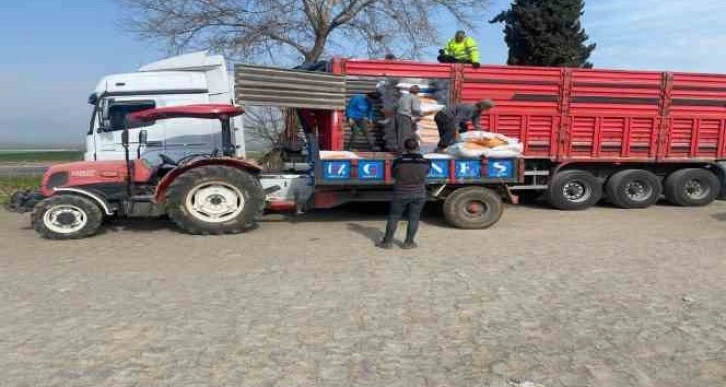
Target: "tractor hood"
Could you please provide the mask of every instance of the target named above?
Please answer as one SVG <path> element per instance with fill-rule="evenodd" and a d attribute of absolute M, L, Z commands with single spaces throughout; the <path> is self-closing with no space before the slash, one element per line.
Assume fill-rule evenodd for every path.
<path fill-rule="evenodd" d="M 121 160 L 114 161 L 83 161 L 53 165 L 45 172 L 42 183 L 41 188 L 43 195 L 48 196 L 52 196 L 56 188 L 60 188 L 72 186 L 79 187 L 110 183 L 123 183 L 126 181 L 127 169 L 125 161 Z"/>

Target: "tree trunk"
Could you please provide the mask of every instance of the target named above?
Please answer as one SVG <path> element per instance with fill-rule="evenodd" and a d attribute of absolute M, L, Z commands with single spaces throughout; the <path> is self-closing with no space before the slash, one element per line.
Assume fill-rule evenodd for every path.
<path fill-rule="evenodd" d="M 311 50 L 306 54 L 304 59 L 306 64 L 310 64 L 318 61 L 324 52 L 326 42 L 327 38 L 327 34 L 319 33 Z"/>

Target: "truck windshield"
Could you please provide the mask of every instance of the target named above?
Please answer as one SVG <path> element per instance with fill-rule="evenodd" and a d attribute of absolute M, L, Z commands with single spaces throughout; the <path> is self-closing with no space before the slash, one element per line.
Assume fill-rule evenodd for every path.
<path fill-rule="evenodd" d="M 117 101 L 112 103 L 109 109 L 109 117 L 111 124 L 110 131 L 123 130 L 124 128 L 124 123 L 129 113 L 155 108 L 155 101 Z M 128 120 L 128 128 L 132 129 L 154 125 L 155 121 L 148 121 Z"/>

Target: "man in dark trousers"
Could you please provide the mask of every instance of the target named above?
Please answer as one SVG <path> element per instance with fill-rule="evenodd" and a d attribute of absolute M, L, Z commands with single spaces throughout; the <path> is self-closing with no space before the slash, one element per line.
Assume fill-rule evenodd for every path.
<path fill-rule="evenodd" d="M 393 247 L 393 239 L 399 222 L 406 212 L 408 224 L 406 238 L 401 248 L 410 249 L 417 247 L 414 239 L 418 230 L 420 215 L 426 201 L 426 178 L 431 168 L 431 162 L 423 157 L 418 151 L 418 143 L 415 138 L 410 138 L 404 142 L 405 152 L 394 161 L 392 167 L 392 175 L 395 179 L 393 199 L 390 206 L 385 235 L 378 247 L 389 249 Z"/>
<path fill-rule="evenodd" d="M 398 152 L 405 153 L 405 146 L 404 144 L 407 139 L 415 137 L 416 129 L 416 123 L 420 120 L 423 115 L 419 96 L 420 88 L 418 85 L 414 85 L 409 88 L 409 93 L 405 93 L 400 96 L 396 108 L 396 133 L 398 144 Z"/>
<path fill-rule="evenodd" d="M 455 141 L 457 132 L 463 132 L 467 131 L 467 125 L 470 120 L 475 130 L 481 130 L 480 119 L 481 113 L 494 107 L 494 102 L 488 99 L 480 101 L 473 105 L 469 104 L 459 104 L 451 106 L 447 106 L 436 114 L 434 118 L 439 134 L 440 140 L 434 153 L 442 152 L 447 148 Z"/>
<path fill-rule="evenodd" d="M 378 83 L 375 90 L 381 95 L 381 112 L 384 118 L 379 123 L 382 127 L 383 125 L 385 146 L 386 150 L 390 152 L 397 152 L 399 148 L 396 127 L 396 109 L 399 93 L 395 85 L 396 82 L 389 80 L 385 80 Z"/>
<path fill-rule="evenodd" d="M 370 151 L 376 151 L 380 150 L 375 143 L 375 138 L 372 132 L 373 128 L 374 107 L 374 101 L 380 98 L 379 92 L 370 92 L 365 94 L 356 94 L 351 96 L 346 108 L 346 115 L 351 131 L 351 136 L 345 150 L 350 150 L 355 141 L 358 133 L 362 131 L 368 144 Z"/>

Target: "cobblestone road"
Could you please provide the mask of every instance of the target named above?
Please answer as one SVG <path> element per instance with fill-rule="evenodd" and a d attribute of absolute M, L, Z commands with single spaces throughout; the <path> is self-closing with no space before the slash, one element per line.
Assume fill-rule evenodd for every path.
<path fill-rule="evenodd" d="M 39 239 L 28 227 L 28 217 L 0 212 L 0 386 L 509 386 L 528 381 L 544 386 L 726 386 L 726 203 L 720 202 L 700 210 L 660 206 L 637 212 L 600 207 L 583 213 L 566 213 L 535 207 L 508 208 L 500 224 L 488 231 L 463 231 L 444 227 L 433 217 L 422 226 L 420 250 L 387 252 L 373 248 L 371 240 L 380 237 L 383 215 L 363 215 L 342 211 L 306 216 L 296 222 L 269 216 L 259 229 L 241 236 L 195 237 L 176 233 L 166 221 L 128 222 L 111 226 L 103 235 L 80 241 L 52 242 Z"/>

